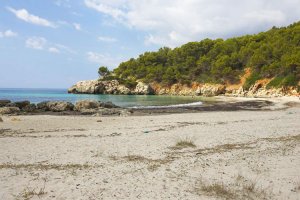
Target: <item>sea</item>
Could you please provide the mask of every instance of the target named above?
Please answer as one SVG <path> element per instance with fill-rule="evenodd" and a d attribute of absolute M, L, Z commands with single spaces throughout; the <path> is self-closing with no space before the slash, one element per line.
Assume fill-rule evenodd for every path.
<path fill-rule="evenodd" d="M 44 101 L 66 101 L 74 103 L 81 100 L 93 100 L 105 102 L 109 101 L 119 106 L 129 108 L 157 108 L 172 107 L 195 106 L 199 106 L 206 100 L 202 97 L 175 96 L 155 95 L 118 95 L 96 94 L 71 94 L 67 93 L 67 89 L 45 89 L 11 88 L 0 88 L 0 99 L 7 99 L 13 101 L 22 101 L 27 100 L 33 103 L 38 103 Z"/>

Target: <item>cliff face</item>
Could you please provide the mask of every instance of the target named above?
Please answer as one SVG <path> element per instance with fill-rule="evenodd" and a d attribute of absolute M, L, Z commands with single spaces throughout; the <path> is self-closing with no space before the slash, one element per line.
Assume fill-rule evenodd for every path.
<path fill-rule="evenodd" d="M 222 95 L 236 97 L 270 97 L 293 96 L 300 96 L 299 92 L 295 87 L 281 88 L 272 88 L 268 89 L 266 86 L 268 81 L 258 81 L 247 90 L 245 90 L 242 86 L 236 85 L 207 84 L 193 83 L 189 86 L 180 84 L 174 84 L 170 86 L 163 86 L 157 83 L 147 84 L 140 82 L 139 81 L 134 89 L 130 89 L 124 85 L 120 84 L 117 80 L 108 81 L 94 80 L 89 80 L 87 81 L 81 81 L 77 83 L 67 90 L 70 93 L 101 94 L 122 94 L 127 95 L 131 94 L 140 95 L 148 95 L 152 94 L 159 95 L 170 95 L 193 96 L 215 96 Z"/>

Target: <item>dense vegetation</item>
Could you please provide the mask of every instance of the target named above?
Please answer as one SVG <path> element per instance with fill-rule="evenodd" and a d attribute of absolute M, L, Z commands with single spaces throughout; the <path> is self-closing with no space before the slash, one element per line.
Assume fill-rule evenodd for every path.
<path fill-rule="evenodd" d="M 225 83 L 233 83 L 239 80 L 240 76 L 244 74 L 244 69 L 247 67 L 251 68 L 252 73 L 245 83 L 245 87 L 248 87 L 258 79 L 267 78 L 275 78 L 270 82 L 269 87 L 289 86 L 296 85 L 300 78 L 300 21 L 287 27 L 279 28 L 273 27 L 271 30 L 254 35 L 248 35 L 225 40 L 221 39 L 212 40 L 210 39 L 205 39 L 199 42 L 191 42 L 177 48 L 173 49 L 165 47 L 160 49 L 156 52 L 146 52 L 135 59 L 131 59 L 120 64 L 111 74 L 106 76 L 106 80 L 115 78 L 127 84 L 134 84 L 136 80 L 141 80 L 145 82 L 156 82 L 164 84 L 168 84 L 179 83 L 188 84 L 194 81 L 198 82 Z"/>

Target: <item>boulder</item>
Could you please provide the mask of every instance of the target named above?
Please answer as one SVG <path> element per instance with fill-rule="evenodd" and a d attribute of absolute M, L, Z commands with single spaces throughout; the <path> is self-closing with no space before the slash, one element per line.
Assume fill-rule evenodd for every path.
<path fill-rule="evenodd" d="M 0 107 L 3 107 L 12 102 L 10 100 L 6 100 L 2 99 L 4 100 L 0 100 Z"/>
<path fill-rule="evenodd" d="M 51 111 L 56 112 L 69 111 L 73 110 L 74 106 L 72 103 L 63 101 L 51 101 L 47 103 L 47 109 Z"/>
<path fill-rule="evenodd" d="M 12 114 L 20 112 L 20 109 L 17 107 L 1 107 L 0 110 L 0 114 Z"/>
<path fill-rule="evenodd" d="M 134 91 L 134 94 L 141 95 L 145 95 L 154 94 L 154 91 L 152 87 L 148 84 L 146 84 L 142 82 L 138 82 Z"/>
<path fill-rule="evenodd" d="M 16 107 L 19 107 L 21 109 L 31 104 L 30 103 L 29 101 L 17 101 L 19 102 L 15 102 Z"/>
<path fill-rule="evenodd" d="M 13 102 L 6 104 L 5 107 L 19 107 Z"/>
<path fill-rule="evenodd" d="M 116 105 L 111 102 L 101 102 L 100 105 L 100 107 L 107 108 L 118 108 L 120 107 Z"/>
<path fill-rule="evenodd" d="M 37 108 L 35 104 L 30 104 L 22 108 L 22 111 L 28 112 L 32 112 L 36 111 L 36 107 Z"/>
<path fill-rule="evenodd" d="M 84 100 L 76 102 L 74 109 L 74 110 L 81 111 L 88 109 L 95 109 L 100 107 L 100 102 L 93 100 Z"/>
<path fill-rule="evenodd" d="M 41 102 L 36 105 L 37 109 L 45 111 L 48 110 L 47 103 L 49 103 L 49 101 L 44 101 L 42 102 Z"/>

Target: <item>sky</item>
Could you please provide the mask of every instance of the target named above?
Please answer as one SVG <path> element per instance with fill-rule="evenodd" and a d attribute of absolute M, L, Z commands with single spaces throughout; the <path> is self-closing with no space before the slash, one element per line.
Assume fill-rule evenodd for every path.
<path fill-rule="evenodd" d="M 100 66 L 106 66 L 111 70 L 115 68 L 122 62 L 131 58 L 135 58 L 146 51 L 154 51 L 164 46 L 174 48 L 191 41 L 199 41 L 206 38 L 227 38 L 266 31 L 274 26 L 281 27 L 300 20 L 300 0 L 154 0 L 0 0 L 0 88 L 68 88 L 79 80 L 97 79 L 97 71 Z"/>

